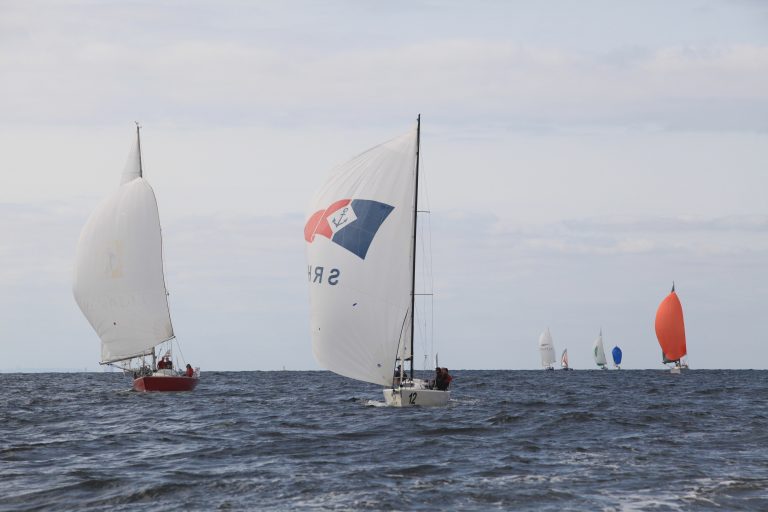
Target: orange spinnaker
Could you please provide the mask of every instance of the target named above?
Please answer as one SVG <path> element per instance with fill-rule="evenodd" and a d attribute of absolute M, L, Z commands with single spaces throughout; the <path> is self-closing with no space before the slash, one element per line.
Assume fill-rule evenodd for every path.
<path fill-rule="evenodd" d="M 675 361 L 681 359 L 687 352 L 682 306 L 674 290 L 660 304 L 656 314 L 655 327 L 657 338 L 664 354 L 668 360 Z"/>

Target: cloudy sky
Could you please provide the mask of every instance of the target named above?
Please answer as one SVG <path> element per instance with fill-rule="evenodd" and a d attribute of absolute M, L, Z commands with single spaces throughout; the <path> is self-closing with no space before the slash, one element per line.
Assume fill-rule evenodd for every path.
<path fill-rule="evenodd" d="M 538 334 L 549 326 L 558 352 L 567 347 L 573 367 L 592 368 L 591 344 L 602 327 L 607 348 L 622 346 L 627 368 L 660 368 L 660 355 L 653 328 L 655 309 L 675 281 L 685 311 L 690 363 L 695 368 L 768 368 L 768 4 L 749 0 L 479 2 L 397 1 L 127 2 L 0 0 L 0 371 L 29 368 L 98 369 L 99 341 L 71 297 L 72 268 L 78 232 L 97 203 L 117 186 L 132 140 L 135 120 L 142 121 L 145 174 L 157 193 L 164 234 L 164 256 L 174 326 L 186 359 L 206 370 L 316 369 L 310 346 L 303 226 L 308 202 L 331 168 L 371 146 L 407 131 L 422 113 L 422 162 L 429 199 L 435 298 L 434 331 L 441 362 L 451 368 L 538 368 Z"/>

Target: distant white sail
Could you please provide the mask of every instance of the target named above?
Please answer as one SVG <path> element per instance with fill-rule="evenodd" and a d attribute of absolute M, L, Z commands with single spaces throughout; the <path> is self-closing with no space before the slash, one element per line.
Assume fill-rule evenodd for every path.
<path fill-rule="evenodd" d="M 312 344 L 315 357 L 322 366 L 340 375 L 385 386 L 391 386 L 396 358 L 407 359 L 410 355 L 411 296 L 417 131 L 415 127 L 409 133 L 373 148 L 336 168 L 312 200 L 305 231 L 307 246 L 310 296 Z"/>
<path fill-rule="evenodd" d="M 542 367 L 548 368 L 553 366 L 556 360 L 555 350 L 551 334 L 548 328 L 540 335 L 539 341 L 539 345 Z"/>
<path fill-rule="evenodd" d="M 593 345 L 593 354 L 595 362 L 598 366 L 602 367 L 606 366 L 607 362 L 605 353 L 604 348 L 602 336 L 602 330 L 598 337 L 595 341 Z"/>
<path fill-rule="evenodd" d="M 564 368 L 569 368 L 568 356 L 567 349 L 564 349 L 561 355 L 561 367 Z"/>
<path fill-rule="evenodd" d="M 137 136 L 137 145 L 131 154 L 118 189 L 103 201 L 90 217 L 82 230 L 77 247 L 73 292 L 78 305 L 102 341 L 101 362 L 114 362 L 149 353 L 155 345 L 174 337 L 168 305 L 163 270 L 160 223 L 155 195 L 148 182 L 141 177 L 140 155 Z"/>

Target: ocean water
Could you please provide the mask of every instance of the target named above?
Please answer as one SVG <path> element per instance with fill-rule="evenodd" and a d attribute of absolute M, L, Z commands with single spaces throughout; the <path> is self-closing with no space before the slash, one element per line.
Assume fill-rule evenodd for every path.
<path fill-rule="evenodd" d="M 42 374 L 0 374 L 0 511 L 50 510 L 496 510 L 768 510 L 768 371 L 693 371 L 675 376 L 661 370 L 623 371 L 454 371 L 451 405 L 440 409 L 398 409 L 383 407 L 380 388 L 323 372 L 206 372 L 194 393 L 142 394 L 129 391 L 130 380 L 118 373 Z"/>

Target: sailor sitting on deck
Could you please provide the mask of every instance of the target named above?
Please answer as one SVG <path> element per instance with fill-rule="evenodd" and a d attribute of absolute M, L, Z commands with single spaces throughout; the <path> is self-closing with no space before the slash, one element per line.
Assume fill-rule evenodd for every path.
<path fill-rule="evenodd" d="M 398 387 L 401 383 L 401 378 L 403 371 L 402 373 L 402 368 L 400 364 L 398 364 L 394 372 L 393 379 L 393 386 Z"/>
<path fill-rule="evenodd" d="M 436 373 L 435 386 L 438 390 L 445 391 L 447 390 L 452 380 L 447 368 L 440 368 L 436 368 Z"/>
<path fill-rule="evenodd" d="M 163 356 L 163 358 L 158 362 L 157 367 L 158 370 L 166 369 L 170 370 L 173 368 L 173 364 L 169 356 Z"/>
<path fill-rule="evenodd" d="M 186 366 L 186 370 L 185 375 L 188 377 L 193 377 L 194 375 L 194 371 L 190 364 L 187 364 Z"/>

